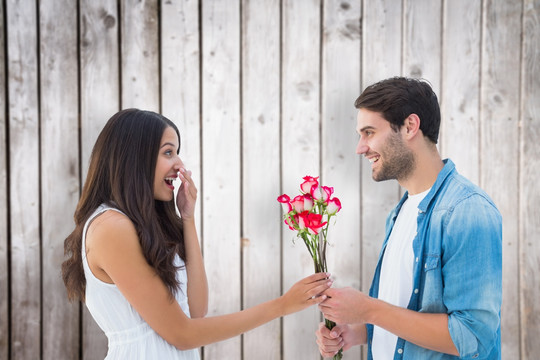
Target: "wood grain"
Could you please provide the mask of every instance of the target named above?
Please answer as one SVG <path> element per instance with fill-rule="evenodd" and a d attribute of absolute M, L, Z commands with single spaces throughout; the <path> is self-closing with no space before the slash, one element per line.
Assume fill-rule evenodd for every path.
<path fill-rule="evenodd" d="M 279 259 L 281 254 L 280 237 L 282 224 L 280 220 L 281 206 L 276 200 L 280 190 L 279 176 L 280 170 L 279 152 L 280 124 L 280 55 L 279 0 L 262 1 L 244 0 L 242 4 L 242 280 L 243 308 L 250 307 L 281 295 L 281 272 Z M 281 341 L 280 320 L 277 319 L 243 335 L 243 359 L 259 359 L 263 353 L 266 360 L 281 359 L 280 345 Z"/>
<path fill-rule="evenodd" d="M 501 312 L 502 342 L 502 351 L 501 358 L 506 359 L 514 358 L 519 352 L 519 308 L 515 306 L 519 301 L 518 251 L 519 231 L 518 218 L 514 215 L 519 205 L 519 189 L 518 184 L 519 162 L 514 159 L 519 159 L 519 108 L 514 105 L 519 103 L 520 73 L 520 58 L 514 55 L 520 53 L 521 21 L 521 3 L 496 0 L 484 1 L 483 14 L 483 29 L 481 75 L 480 151 L 481 157 L 479 165 L 480 171 L 480 185 L 492 197 L 503 217 L 503 303 Z M 507 176 L 499 176 L 502 168 Z"/>
<path fill-rule="evenodd" d="M 159 89 L 159 49 L 158 0 L 120 0 L 121 15 L 121 55 L 121 108 L 135 108 L 160 112 Z"/>
<path fill-rule="evenodd" d="M 479 184 L 479 166 L 480 158 L 479 149 L 480 145 L 479 124 L 480 71 L 481 11 L 480 2 L 462 0 L 444 1 L 444 12 L 443 49 L 442 56 L 453 59 L 442 61 L 442 118 L 440 140 L 440 148 L 443 158 L 450 157 L 460 173 L 475 183 Z"/>
<path fill-rule="evenodd" d="M 77 11 L 76 4 L 69 0 L 55 1 L 49 0 L 39 2 L 40 24 L 40 68 L 41 168 L 42 257 L 42 299 L 42 334 L 43 340 L 42 359 L 75 359 L 79 353 L 79 303 L 70 304 L 67 299 L 65 287 L 61 278 L 60 270 L 63 259 L 63 245 L 65 237 L 75 228 L 72 219 L 79 196 L 78 77 L 77 33 L 72 31 L 77 25 Z M 62 13 L 63 17 L 58 17 L 58 13 Z"/>
<path fill-rule="evenodd" d="M 8 67 L 9 125 L 9 162 L 10 186 L 9 191 L 10 203 L 11 273 L 11 357 L 17 359 L 36 359 L 40 358 L 41 334 L 40 324 L 41 312 L 41 263 L 40 220 L 39 161 L 40 157 L 39 140 L 38 65 L 37 11 L 34 3 L 27 3 L 23 6 L 19 6 L 18 1 L 11 0 L 6 2 Z"/>
<path fill-rule="evenodd" d="M 5 61 L 6 57 L 5 50 L 5 35 L 3 31 L 0 31 L 0 99 L 0 133 L 0 147 L 2 150 L 0 153 L 0 359 L 8 359 L 9 317 L 9 291 L 9 278 L 8 257 L 9 252 L 8 233 L 8 193 L 7 174 L 8 176 L 7 162 L 8 144 L 6 131 L 7 127 L 6 110 L 6 82 Z M 5 10 L 3 1 L 0 4 L 0 28 L 4 30 L 4 14 Z"/>
<path fill-rule="evenodd" d="M 537 241 L 540 230 L 540 213 L 538 205 L 540 201 L 540 192 L 537 179 L 540 175 L 540 149 L 538 145 L 540 137 L 540 105 L 538 101 L 540 97 L 540 78 L 538 77 L 540 60 L 540 0 L 524 0 L 523 5 L 523 31 L 521 77 L 522 81 L 521 92 L 520 172 L 519 177 L 520 201 L 519 205 L 520 247 L 519 269 L 520 277 L 520 311 L 521 359 L 526 360 L 535 359 L 540 351 L 540 305 L 538 300 L 540 296 L 540 278 L 539 274 L 540 262 L 540 246 Z M 506 170 L 500 170 L 507 174 Z"/>
<path fill-rule="evenodd" d="M 241 275 L 240 244 L 241 230 L 240 226 L 241 212 L 240 192 L 241 188 L 240 125 L 240 5 L 238 0 L 204 0 L 202 4 L 202 120 L 202 159 L 203 169 L 201 202 L 204 212 L 203 225 L 203 248 L 210 292 L 209 307 L 209 316 L 239 311 L 241 307 Z M 232 359 L 241 358 L 241 337 L 236 337 L 231 339 L 207 346 L 203 349 L 205 360 L 222 358 L 225 354 Z"/>
<path fill-rule="evenodd" d="M 421 78 L 427 80 L 430 84 L 440 100 L 440 93 L 441 67 L 442 59 L 441 55 L 442 51 L 441 37 L 442 31 L 442 0 L 404 0 L 404 7 L 403 62 L 403 75 L 408 77 Z"/>

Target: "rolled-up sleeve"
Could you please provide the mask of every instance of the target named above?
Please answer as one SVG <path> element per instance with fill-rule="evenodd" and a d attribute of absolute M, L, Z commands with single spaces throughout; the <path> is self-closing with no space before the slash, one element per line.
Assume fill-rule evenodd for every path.
<path fill-rule="evenodd" d="M 490 201 L 478 194 L 472 194 L 460 202 L 448 212 L 444 225 L 444 238 L 442 260 L 442 271 L 444 282 L 443 302 L 449 314 L 448 326 L 451 337 L 462 359 L 484 359 L 490 354 L 500 335 L 500 312 L 502 300 L 502 221 L 500 213 Z"/>

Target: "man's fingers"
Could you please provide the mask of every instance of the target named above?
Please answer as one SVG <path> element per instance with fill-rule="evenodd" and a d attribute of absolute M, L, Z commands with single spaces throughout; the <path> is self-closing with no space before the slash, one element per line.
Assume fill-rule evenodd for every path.
<path fill-rule="evenodd" d="M 321 355 L 324 357 L 333 357 L 342 347 L 343 349 L 344 342 L 340 335 L 342 331 L 340 327 L 335 327 L 331 330 L 327 328 L 324 322 L 321 322 L 317 331 L 316 332 L 317 342 Z"/>
<path fill-rule="evenodd" d="M 325 291 L 325 293 L 328 297 L 332 297 L 336 296 L 336 294 L 339 290 L 340 289 L 333 288 L 329 288 L 329 289 Z"/>
<path fill-rule="evenodd" d="M 323 340 L 317 339 L 317 343 L 320 351 L 323 356 L 329 356 L 328 354 L 332 354 L 330 356 L 332 356 L 343 347 L 343 340 L 341 339 L 325 339 Z"/>

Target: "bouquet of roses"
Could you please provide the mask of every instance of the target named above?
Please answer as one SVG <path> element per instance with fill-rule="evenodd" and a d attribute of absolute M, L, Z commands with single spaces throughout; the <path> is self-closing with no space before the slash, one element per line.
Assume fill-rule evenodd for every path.
<path fill-rule="evenodd" d="M 297 237 L 301 238 L 306 246 L 313 260 L 315 272 L 327 272 L 326 253 L 327 243 L 328 225 L 331 217 L 336 215 L 341 209 L 341 205 L 340 200 L 336 197 L 331 198 L 334 191 L 333 187 L 321 186 L 318 181 L 318 177 L 304 176 L 304 181 L 300 186 L 301 194 L 292 199 L 286 194 L 281 195 L 276 199 L 282 204 L 284 211 L 284 220 L 291 230 L 297 231 Z M 326 328 L 332 329 L 336 324 L 333 322 L 325 319 Z M 342 349 L 334 357 L 334 359 L 342 359 Z"/>

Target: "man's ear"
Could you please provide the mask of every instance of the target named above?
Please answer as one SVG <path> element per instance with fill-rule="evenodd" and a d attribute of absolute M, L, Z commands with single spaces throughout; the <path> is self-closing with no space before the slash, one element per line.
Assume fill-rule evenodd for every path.
<path fill-rule="evenodd" d="M 404 134 L 407 138 L 412 139 L 420 130 L 420 118 L 415 113 L 411 114 L 405 119 L 403 127 L 405 134 Z"/>

